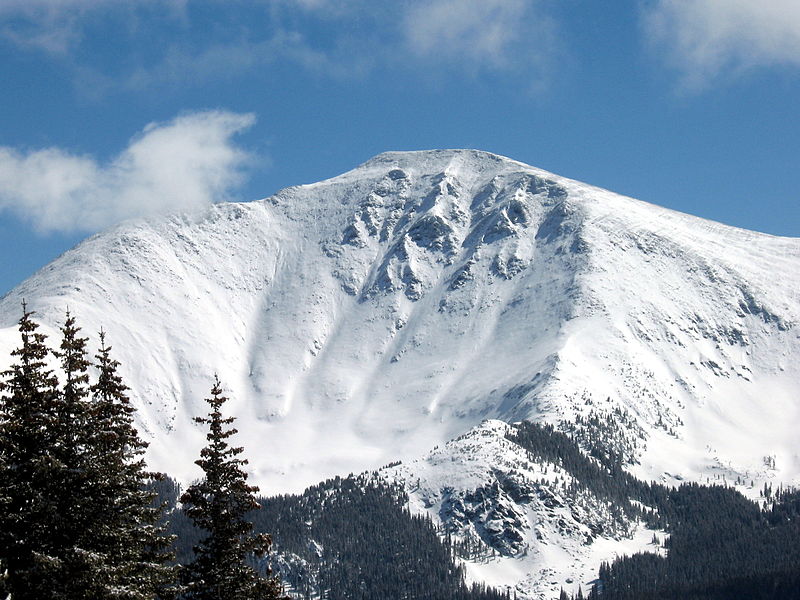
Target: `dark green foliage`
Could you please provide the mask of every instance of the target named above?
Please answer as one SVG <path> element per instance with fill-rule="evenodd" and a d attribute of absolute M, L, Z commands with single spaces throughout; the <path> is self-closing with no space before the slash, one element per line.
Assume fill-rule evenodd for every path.
<path fill-rule="evenodd" d="M 244 449 L 229 446 L 227 440 L 237 432 L 234 428 L 226 428 L 235 418 L 222 416 L 221 407 L 228 400 L 223 394 L 217 377 L 207 400 L 211 407 L 208 417 L 195 417 L 196 422 L 208 425 L 207 444 L 196 462 L 204 471 L 204 479 L 188 488 L 181 498 L 186 513 L 197 527 L 206 534 L 194 548 L 194 557 L 182 573 L 187 590 L 187 598 L 195 600 L 265 600 L 278 598 L 282 595 L 277 578 L 260 575 L 247 561 L 251 556 L 261 557 L 268 553 L 271 543 L 270 537 L 265 534 L 253 534 L 253 526 L 246 516 L 259 507 L 254 494 L 258 488 L 246 484 L 247 475 L 242 468 L 248 462 L 237 457 Z"/>
<path fill-rule="evenodd" d="M 550 462 L 557 465 L 571 474 L 580 487 L 591 491 L 594 495 L 607 501 L 629 519 L 645 516 L 640 508 L 632 503 L 632 499 L 649 506 L 655 506 L 667 491 L 663 487 L 642 482 L 625 471 L 619 457 L 614 455 L 588 456 L 581 449 L 575 439 L 547 424 L 533 423 L 525 421 L 516 425 L 512 434 L 507 438 L 525 448 L 533 460 Z"/>
<path fill-rule="evenodd" d="M 174 577 L 171 569 L 159 565 L 166 557 L 160 549 L 167 543 L 152 524 L 159 519 L 160 510 L 152 506 L 153 496 L 142 489 L 152 475 L 145 472 L 139 456 L 145 448 L 132 425 L 132 412 L 123 393 L 125 389 L 116 373 L 117 363 L 109 359 L 107 347 L 101 350 L 100 379 L 90 390 L 86 346 L 73 317 L 67 313 L 59 351 L 53 353 L 60 361 L 65 383 L 59 391 L 55 377 L 46 368 L 45 361 L 49 351 L 30 314 L 24 307 L 20 327 L 22 347 L 13 353 L 19 361 L 6 372 L 0 409 L 0 464 L 4 510 L 0 516 L 0 556 L 7 571 L 7 590 L 14 600 L 56 598 L 142 600 L 153 599 Z"/>
<path fill-rule="evenodd" d="M 53 475 L 56 488 L 57 507 L 56 511 L 57 525 L 50 528 L 49 535 L 53 550 L 53 561 L 43 579 L 49 582 L 56 582 L 50 593 L 67 597 L 104 597 L 103 590 L 110 588 L 104 567 L 106 556 L 96 550 L 94 534 L 98 533 L 96 515 L 98 507 L 95 501 L 92 486 L 103 483 L 92 451 L 93 415 L 89 400 L 89 362 L 86 350 L 87 338 L 78 336 L 80 329 L 76 325 L 74 317 L 67 312 L 65 322 L 61 328 L 62 338 L 59 350 L 52 353 L 60 360 L 63 383 L 59 394 L 55 396 L 53 407 L 56 417 L 52 422 L 54 441 L 53 453 L 60 467 Z"/>
<path fill-rule="evenodd" d="M 308 489 L 301 496 L 278 496 L 261 501 L 264 506 L 256 521 L 257 527 L 271 528 L 278 550 L 285 555 L 293 555 L 305 561 L 304 568 L 290 573 L 292 587 L 304 596 L 324 597 L 330 600 L 370 600 L 376 598 L 395 598 L 441 600 L 500 600 L 508 596 L 487 588 L 469 588 L 463 583 L 463 568 L 456 566 L 451 548 L 444 544 L 430 518 L 411 515 L 405 507 L 408 499 L 403 490 L 374 477 L 362 475 L 333 479 Z"/>
<path fill-rule="evenodd" d="M 110 356 L 111 348 L 106 345 L 105 334 L 100 332 L 101 345 L 97 355 L 98 381 L 91 389 L 92 395 L 90 438 L 85 454 L 90 481 L 86 491 L 93 509 L 87 542 L 95 554 L 102 557 L 101 576 L 94 579 L 106 582 L 101 597 L 145 600 L 157 594 L 163 598 L 173 595 L 175 588 L 176 569 L 165 564 L 173 557 L 166 549 L 172 540 L 164 535 L 165 527 L 161 521 L 165 507 L 155 503 L 156 494 L 147 484 L 164 478 L 161 474 L 148 472 L 142 456 L 146 448 L 133 425 L 134 410 L 126 394 L 127 389 L 117 371 L 119 363 Z"/>
<path fill-rule="evenodd" d="M 611 600 L 643 599 L 734 600 L 739 598 L 772 600 L 800 598 L 800 492 L 780 492 L 773 507 L 764 510 L 729 487 L 685 484 L 676 490 L 670 491 L 666 501 L 659 507 L 671 535 L 665 544 L 669 552 L 665 558 L 651 554 L 639 554 L 617 560 L 601 568 L 599 584 L 593 597 Z"/>
<path fill-rule="evenodd" d="M 563 420 L 560 424 L 560 429 L 568 434 L 583 449 L 591 456 L 607 466 L 630 464 L 638 463 L 637 453 L 645 441 L 645 433 L 634 417 L 624 408 L 617 406 L 610 412 L 591 411 L 586 416 L 578 414 L 573 422 Z"/>
<path fill-rule="evenodd" d="M 250 514 L 256 531 L 271 531 L 275 544 L 269 561 L 291 591 L 292 597 L 342 599 L 405 598 L 409 600 L 506 600 L 508 596 L 483 586 L 468 587 L 464 584 L 463 569 L 455 564 L 453 553 L 429 518 L 413 517 L 406 508 L 407 497 L 402 490 L 372 476 L 351 476 L 344 478 L 335 478 L 309 488 L 302 495 L 283 495 L 259 500 L 263 508 Z M 178 535 L 177 556 L 191 559 L 189 540 L 198 539 L 201 533 L 185 516 L 179 512 L 170 516 L 171 531 Z"/>
<path fill-rule="evenodd" d="M 181 565 L 188 565 L 195 556 L 193 548 L 200 544 L 205 535 L 203 530 L 197 527 L 179 504 L 181 489 L 178 481 L 166 476 L 164 479 L 153 481 L 147 487 L 157 495 L 153 505 L 165 507 L 160 524 L 165 527 L 172 542 L 171 550 L 174 564 Z"/>
<path fill-rule="evenodd" d="M 0 385 L 3 395 L 0 404 L 0 480 L 3 486 L 2 501 L 5 509 L 0 512 L 0 559 L 7 570 L 6 587 L 15 600 L 46 598 L 50 592 L 41 587 L 43 577 L 59 564 L 56 555 L 59 550 L 50 532 L 59 530 L 59 494 L 56 483 L 61 479 L 64 468 L 57 455 L 57 380 L 45 363 L 49 351 L 45 344 L 46 337 L 40 332 L 30 313 L 23 304 L 23 315 L 19 322 L 22 344 L 12 354 L 16 361 L 11 368 L 3 373 L 4 380 Z"/>

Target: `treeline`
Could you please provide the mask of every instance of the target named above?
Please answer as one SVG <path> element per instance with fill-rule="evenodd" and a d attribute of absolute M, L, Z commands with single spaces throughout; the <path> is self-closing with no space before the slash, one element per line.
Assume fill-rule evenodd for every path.
<path fill-rule="evenodd" d="M 408 499 L 402 488 L 388 483 L 372 474 L 356 476 L 337 477 L 311 487 L 300 495 L 281 495 L 260 499 L 261 509 L 251 515 L 256 531 L 270 531 L 274 544 L 269 563 L 275 572 L 279 573 L 291 596 L 298 598 L 324 598 L 328 600 L 369 600 L 377 598 L 399 598 L 427 600 L 508 600 L 509 595 L 480 585 L 466 586 L 464 572 L 430 518 L 412 515 L 406 507 Z M 191 556 L 190 541 L 196 538 L 198 532 L 186 517 L 178 514 L 171 518 L 170 530 L 177 538 L 177 557 Z M 166 486 L 165 493 L 176 497 L 174 486 Z"/>
<path fill-rule="evenodd" d="M 597 600 L 736 600 L 744 598 L 756 600 L 800 599 L 800 491 L 765 488 L 766 505 L 762 506 L 746 498 L 732 487 L 686 483 L 675 489 L 652 482 L 644 483 L 623 470 L 622 456 L 598 451 L 590 456 L 581 451 L 576 437 L 561 432 L 551 425 L 524 422 L 517 425 L 508 438 L 524 447 L 534 459 L 552 462 L 571 474 L 579 486 L 620 506 L 628 517 L 642 519 L 649 527 L 665 530 L 668 534 L 663 543 L 666 553 L 645 552 L 617 559 L 601 566 L 597 581 L 588 597 Z M 561 599 L 570 599 L 569 593 L 562 592 Z"/>
<path fill-rule="evenodd" d="M 643 506 L 657 506 L 666 495 L 667 489 L 656 484 L 642 482 L 625 471 L 620 454 L 598 452 L 594 455 L 587 455 L 580 447 L 575 437 L 556 429 L 553 425 L 523 421 L 515 426 L 507 437 L 525 449 L 533 461 L 541 461 L 553 463 L 570 474 L 579 488 L 588 490 L 598 498 L 606 500 L 613 509 L 620 511 L 629 519 L 643 518 L 648 520 L 653 518 Z"/>
<path fill-rule="evenodd" d="M 645 443 L 646 437 L 644 431 L 632 414 L 623 407 L 616 406 L 610 412 L 593 409 L 586 415 L 577 414 L 574 421 L 561 421 L 559 428 L 575 440 L 582 449 L 605 464 L 610 465 L 638 464 L 638 452 Z"/>
<path fill-rule="evenodd" d="M 648 599 L 681 600 L 732 600 L 744 598 L 755 600 L 787 600 L 800 599 L 800 491 L 778 492 L 773 504 L 765 508 L 741 495 L 736 489 L 715 485 L 685 484 L 669 492 L 666 500 L 658 509 L 669 536 L 665 542 L 666 556 L 642 554 L 621 558 L 600 568 L 599 581 L 590 598 L 609 600 Z"/>
<path fill-rule="evenodd" d="M 295 587 L 303 591 L 305 597 L 316 596 L 330 600 L 368 600 L 376 598 L 396 598 L 442 600 L 507 600 L 508 595 L 478 586 L 469 588 L 464 583 L 463 567 L 457 566 L 451 548 L 443 542 L 430 518 L 411 515 L 407 508 L 408 497 L 402 489 L 369 475 L 333 479 L 308 489 L 300 496 L 280 496 L 264 499 L 256 521 L 266 527 L 274 523 L 273 536 L 280 551 L 303 558 L 316 580 L 316 589 L 304 589 L 305 581 L 297 581 Z"/>

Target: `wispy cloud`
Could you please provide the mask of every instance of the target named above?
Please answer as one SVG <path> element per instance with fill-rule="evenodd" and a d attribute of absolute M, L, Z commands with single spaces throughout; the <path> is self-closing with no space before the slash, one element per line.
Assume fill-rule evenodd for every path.
<path fill-rule="evenodd" d="M 49 3 L 42 0 L 10 0 L 0 4 L 0 17 L 2 24 L 0 35 L 19 46 L 34 49 L 39 49 L 54 54 L 64 54 L 79 41 L 81 28 L 79 24 L 90 4 L 87 0 L 77 0 Z"/>
<path fill-rule="evenodd" d="M 359 48 L 365 57 L 379 58 L 376 64 L 403 64 L 446 67 L 460 71 L 527 71 L 530 79 L 542 78 L 544 65 L 552 60 L 556 50 L 555 21 L 549 14 L 544 0 L 409 0 L 388 5 L 360 0 L 343 0 L 339 3 L 328 0 L 281 0 L 284 6 L 301 9 L 306 13 L 336 24 L 341 31 L 348 31 L 354 43 L 348 45 L 348 50 Z M 364 30 L 371 30 L 372 36 L 364 35 Z"/>
<path fill-rule="evenodd" d="M 643 11 L 643 22 L 646 35 L 657 51 L 665 51 L 667 62 L 681 72 L 683 85 L 689 88 L 702 88 L 721 76 L 730 76 L 758 67 L 784 65 L 800 67 L 800 1 L 790 0 L 658 0 Z"/>
<path fill-rule="evenodd" d="M 528 0 L 423 0 L 409 4 L 403 20 L 403 33 L 406 44 L 413 54 L 431 60 L 457 62 L 479 68 L 502 69 L 519 66 L 532 67 L 551 54 L 553 48 L 552 21 L 538 3 Z"/>
<path fill-rule="evenodd" d="M 200 21 L 190 0 L 132 0 L 123 4 L 115 0 L 5 0 L 0 3 L 0 36 L 22 48 L 35 48 L 63 58 L 65 67 L 72 69 L 78 85 L 92 79 L 92 94 L 116 90 L 138 90 L 169 85 L 196 85 L 249 72 L 279 62 L 290 62 L 309 72 L 336 78 L 361 77 L 378 68 L 405 68 L 414 74 L 432 68 L 458 72 L 518 72 L 531 83 L 541 83 L 556 48 L 555 24 L 545 8 L 548 0 L 406 0 L 392 4 L 367 0 L 263 0 L 259 3 L 233 3 L 210 0 L 222 18 L 212 27 Z M 123 62 L 112 66 L 93 60 L 94 53 L 81 47 L 101 32 L 115 44 L 117 52 L 127 47 Z M 123 29 L 120 37 L 105 29 L 107 25 Z M 165 15 L 173 18 L 159 19 L 150 26 L 144 21 Z M 146 37 L 148 31 L 158 31 L 158 38 Z M 119 18 L 124 12 L 132 18 Z"/>
<path fill-rule="evenodd" d="M 243 169 L 252 157 L 234 143 L 232 137 L 254 124 L 254 115 L 218 111 L 207 111 L 181 116 L 167 123 L 152 123 L 130 141 L 129 145 L 112 160 L 104 164 L 91 157 L 77 155 L 58 148 L 50 148 L 26 152 L 0 146 L 0 210 L 11 211 L 43 232 L 95 231 L 125 218 L 195 209 L 230 197 L 231 192 L 243 182 Z"/>
<path fill-rule="evenodd" d="M 278 61 L 289 61 L 311 72 L 322 73 L 332 77 L 347 77 L 359 73 L 359 64 L 354 56 L 345 64 L 341 64 L 326 53 L 310 46 L 300 33 L 279 31 L 268 39 L 260 41 L 243 40 L 211 44 L 201 49 L 192 49 L 176 45 L 170 47 L 158 63 L 148 66 L 140 66 L 125 74 L 114 79 L 97 77 L 96 73 L 84 72 L 89 80 L 94 77 L 95 83 L 110 90 L 122 88 L 127 90 L 142 91 L 167 84 L 174 87 L 199 85 L 210 81 L 222 81 L 245 74 L 253 69 L 262 68 Z"/>
<path fill-rule="evenodd" d="M 176 16 L 184 15 L 187 0 L 127 0 L 123 3 L 116 0 L 3 0 L 0 4 L 0 36 L 20 47 L 42 50 L 55 55 L 65 55 L 77 46 L 83 38 L 85 26 L 92 17 L 99 14 L 118 13 L 133 13 L 139 8 L 157 8 L 160 12 Z"/>

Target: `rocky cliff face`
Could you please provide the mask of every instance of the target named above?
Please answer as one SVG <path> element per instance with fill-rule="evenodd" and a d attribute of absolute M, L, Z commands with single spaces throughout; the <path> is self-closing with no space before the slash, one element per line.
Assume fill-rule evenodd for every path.
<path fill-rule="evenodd" d="M 402 484 L 409 496 L 411 510 L 419 514 L 427 514 L 442 527 L 443 537 L 453 544 L 467 568 L 468 577 L 514 592 L 521 598 L 557 598 L 561 587 L 574 593 L 582 583 L 587 591 L 587 584 L 595 579 L 601 562 L 614 556 L 639 551 L 660 552 L 659 548 L 650 544 L 653 534 L 635 516 L 625 513 L 621 506 L 598 494 L 562 465 L 533 456 L 513 440 L 514 428 L 500 421 L 485 422 L 417 460 L 381 469 L 380 476 Z"/>

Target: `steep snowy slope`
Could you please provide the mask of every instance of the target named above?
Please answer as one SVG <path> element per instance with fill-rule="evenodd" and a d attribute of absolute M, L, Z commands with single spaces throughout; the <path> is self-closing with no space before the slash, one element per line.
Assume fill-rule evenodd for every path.
<path fill-rule="evenodd" d="M 794 425 L 800 416 L 800 291 L 800 241 L 748 232 L 662 209 L 483 152 L 458 150 L 383 154 L 348 173 L 321 183 L 290 188 L 257 203 L 217 205 L 200 214 L 126 223 L 85 241 L 0 300 L 0 350 L 18 344 L 14 325 L 24 296 L 51 333 L 68 306 L 89 333 L 105 327 L 140 410 L 141 425 L 151 442 L 152 465 L 190 479 L 202 436 L 190 417 L 205 410 L 202 400 L 216 371 L 231 391 L 231 405 L 258 482 L 268 491 L 298 490 L 325 477 L 415 456 L 489 418 L 567 420 L 624 406 L 643 433 L 626 441 L 642 475 L 702 478 L 717 473 L 796 479 L 800 473 Z"/>

